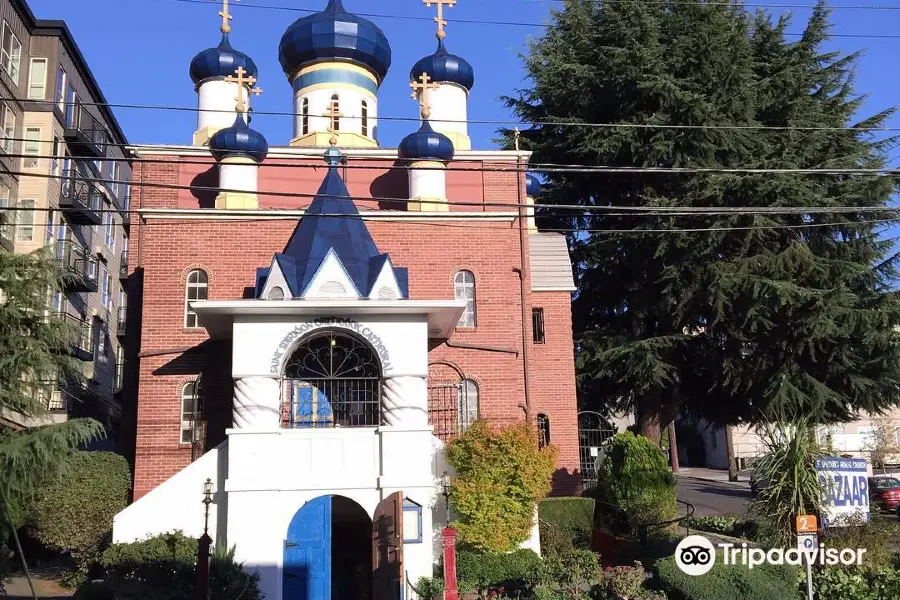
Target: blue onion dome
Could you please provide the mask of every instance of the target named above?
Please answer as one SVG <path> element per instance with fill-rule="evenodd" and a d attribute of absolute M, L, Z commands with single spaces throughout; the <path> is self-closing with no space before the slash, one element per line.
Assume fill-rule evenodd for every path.
<path fill-rule="evenodd" d="M 422 73 L 427 73 L 434 82 L 448 82 L 457 84 L 469 90 L 473 88 L 475 80 L 474 71 L 470 63 L 463 58 L 448 52 L 444 44 L 443 40 L 439 40 L 436 52 L 419 60 L 410 71 L 410 81 L 418 81 Z"/>
<path fill-rule="evenodd" d="M 534 198 L 538 197 L 540 194 L 542 189 L 542 185 L 538 178 L 532 174 L 526 174 L 526 192 L 527 196 Z"/>
<path fill-rule="evenodd" d="M 376 74 L 379 84 L 385 77 L 391 64 L 391 48 L 385 35 L 379 27 L 363 18 L 347 12 L 343 6 L 341 0 L 329 0 L 327 7 L 321 12 L 297 19 L 285 32 L 279 45 L 279 61 L 289 80 L 293 79 L 298 70 L 311 64 L 331 60 L 344 60 L 367 68 Z"/>
<path fill-rule="evenodd" d="M 243 67 L 248 74 L 254 78 L 258 77 L 258 68 L 252 59 L 245 54 L 236 50 L 231 46 L 228 34 L 224 33 L 218 47 L 210 48 L 201 52 L 194 57 L 190 66 L 190 76 L 196 86 L 208 79 L 221 78 L 234 75 L 238 67 Z"/>
<path fill-rule="evenodd" d="M 209 143 L 210 150 L 214 158 L 218 161 L 230 156 L 242 156 L 250 158 L 258 163 L 263 162 L 268 152 L 268 143 L 262 134 L 250 128 L 244 120 L 243 115 L 238 114 L 234 124 L 230 127 L 220 130 L 213 135 Z"/>
<path fill-rule="evenodd" d="M 421 127 L 418 131 L 407 136 L 402 140 L 398 148 L 398 155 L 400 159 L 411 160 L 432 160 L 448 162 L 453 158 L 455 150 L 452 141 L 446 136 L 433 130 L 428 120 L 423 120 Z"/>

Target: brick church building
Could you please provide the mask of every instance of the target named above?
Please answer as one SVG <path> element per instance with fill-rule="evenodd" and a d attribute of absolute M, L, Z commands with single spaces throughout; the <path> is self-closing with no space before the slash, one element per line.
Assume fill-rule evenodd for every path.
<path fill-rule="evenodd" d="M 294 97 L 294 135 L 289 146 L 270 148 L 249 117 L 257 70 L 251 58 L 232 47 L 226 2 L 220 44 L 198 54 L 190 65 L 198 96 L 198 125 L 190 146 L 135 147 L 134 186 L 128 285 L 129 367 L 125 387 L 136 399 L 134 503 L 116 517 L 114 536 L 120 542 L 178 528 L 193 536 L 202 532 L 202 482 L 211 480 L 214 500 L 210 530 L 215 540 L 237 545 L 239 559 L 260 570 L 262 591 L 270 598 L 290 597 L 297 580 L 289 574 L 300 565 L 320 579 L 304 579 L 310 600 L 346 583 L 327 553 L 313 557 L 291 554 L 311 528 L 325 522 L 328 552 L 347 553 L 329 533 L 340 522 L 402 516 L 403 564 L 411 581 L 430 573 L 437 541 L 434 529 L 447 520 L 439 490 L 445 473 L 442 446 L 480 417 L 501 424 L 529 419 L 560 453 L 553 491 L 561 496 L 580 492 L 579 456 L 571 316 L 572 271 L 564 236 L 537 231 L 528 207 L 540 191 L 538 181 L 525 173 L 529 152 L 472 149 L 465 121 L 475 71 L 466 60 L 448 52 L 440 23 L 437 50 L 412 66 L 409 81 L 421 104 L 422 121 L 397 148 L 381 148 L 377 139 L 378 89 L 391 63 L 390 43 L 374 23 L 345 11 L 340 0 L 330 0 L 325 10 L 299 19 L 284 33 L 277 51 Z M 366 595 L 391 597 L 375 579 L 360 584 Z"/>

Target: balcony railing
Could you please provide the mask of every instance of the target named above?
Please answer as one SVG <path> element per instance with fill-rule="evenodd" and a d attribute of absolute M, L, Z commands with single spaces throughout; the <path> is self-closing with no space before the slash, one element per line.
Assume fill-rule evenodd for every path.
<path fill-rule="evenodd" d="M 78 224 L 100 225 L 102 220 L 101 212 L 103 207 L 103 195 L 97 185 L 91 181 L 76 169 L 69 169 L 64 172 L 61 186 L 60 207 L 71 222 Z"/>
<path fill-rule="evenodd" d="M 381 381 L 377 378 L 331 378 L 329 379 L 284 379 L 282 391 L 282 426 L 288 428 L 375 427 L 381 425 Z"/>
<path fill-rule="evenodd" d="M 127 306 L 122 306 L 118 308 L 116 325 L 117 329 L 117 335 L 121 336 L 125 335 L 126 328 L 127 322 Z"/>
<path fill-rule="evenodd" d="M 78 104 L 71 104 L 66 106 L 66 124 L 64 132 L 64 136 L 74 155 L 79 156 L 104 157 L 108 140 L 108 134 L 106 129 L 85 107 Z"/>
<path fill-rule="evenodd" d="M 128 266 L 128 250 L 122 250 L 120 258 L 120 266 L 119 275 L 120 279 L 127 279 L 129 271 Z"/>
<path fill-rule="evenodd" d="M 73 355 L 81 360 L 88 361 L 93 359 L 93 335 L 92 320 L 89 318 L 81 319 L 74 315 L 67 313 L 57 313 L 57 316 L 66 322 L 68 326 L 72 327 L 75 331 L 75 339 L 72 347 L 73 351 Z"/>
<path fill-rule="evenodd" d="M 73 380 L 66 380 L 62 381 L 49 381 L 31 386 L 31 395 L 50 411 L 54 413 L 65 413 L 71 416 L 90 416 L 90 407 L 98 397 L 81 382 Z"/>
<path fill-rule="evenodd" d="M 68 290 L 79 292 L 96 292 L 98 288 L 98 260 L 89 251 L 74 240 L 69 239 L 57 241 L 57 258 L 63 265 L 67 271 L 66 284 Z"/>

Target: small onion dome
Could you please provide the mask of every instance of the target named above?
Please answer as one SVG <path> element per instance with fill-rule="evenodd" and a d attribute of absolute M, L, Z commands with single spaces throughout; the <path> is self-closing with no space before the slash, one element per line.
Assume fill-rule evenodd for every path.
<path fill-rule="evenodd" d="M 259 164 L 264 160 L 268 152 L 268 143 L 262 134 L 250 128 L 244 120 L 242 114 L 238 114 L 234 124 L 230 127 L 221 130 L 215 133 L 210 140 L 209 147 L 214 158 L 218 161 L 230 156 L 247 156 Z"/>
<path fill-rule="evenodd" d="M 233 49 L 229 41 L 228 33 L 222 35 L 222 39 L 217 47 L 208 49 L 201 52 L 194 57 L 190 66 L 190 76 L 196 86 L 206 80 L 216 78 L 222 78 L 235 75 L 235 71 L 240 67 L 244 68 L 247 74 L 255 78 L 258 76 L 258 68 L 252 59 L 242 52 Z"/>
<path fill-rule="evenodd" d="M 419 60 L 410 71 L 410 81 L 418 81 L 422 73 L 427 73 L 434 82 L 446 82 L 458 84 L 471 91 L 475 81 L 474 71 L 470 63 L 463 58 L 448 52 L 444 44 L 443 40 L 439 40 L 436 52 Z"/>
<path fill-rule="evenodd" d="M 383 81 L 391 64 L 391 48 L 383 31 L 372 22 L 347 12 L 343 6 L 341 0 L 330 0 L 324 11 L 297 19 L 285 32 L 279 45 L 279 62 L 290 80 L 298 70 L 313 63 L 331 60 L 345 60 L 367 68 L 376 74 L 379 82 Z"/>
<path fill-rule="evenodd" d="M 542 189 L 542 185 L 538 178 L 532 174 L 526 174 L 526 192 L 527 196 L 534 198 L 538 197 L 540 194 Z"/>
<path fill-rule="evenodd" d="M 421 127 L 418 131 L 407 136 L 402 140 L 398 148 L 398 155 L 400 159 L 409 160 L 432 160 L 448 162 L 453 158 L 455 150 L 452 141 L 446 136 L 433 130 L 428 120 L 423 120 Z"/>

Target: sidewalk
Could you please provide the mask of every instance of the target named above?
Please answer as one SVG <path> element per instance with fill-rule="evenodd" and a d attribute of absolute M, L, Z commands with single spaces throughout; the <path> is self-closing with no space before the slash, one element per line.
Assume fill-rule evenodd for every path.
<path fill-rule="evenodd" d="M 738 474 L 738 481 L 734 482 L 729 481 L 728 476 L 728 471 L 723 469 L 717 469 L 694 467 L 682 467 L 676 475 L 677 476 L 683 478 L 693 479 L 745 488 L 749 487 L 749 473 L 745 471 Z"/>

